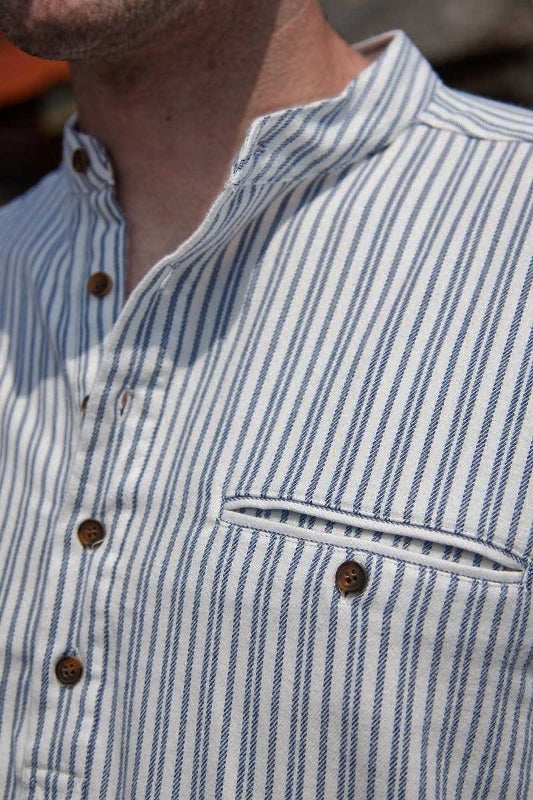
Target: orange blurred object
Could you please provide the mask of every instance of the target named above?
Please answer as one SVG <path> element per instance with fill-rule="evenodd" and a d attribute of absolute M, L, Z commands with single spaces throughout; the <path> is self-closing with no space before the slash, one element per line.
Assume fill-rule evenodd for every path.
<path fill-rule="evenodd" d="M 44 60 L 28 55 L 16 47 L 0 32 L 0 106 L 7 106 L 30 100 L 55 85 L 69 81 L 69 70 L 66 62 Z"/>

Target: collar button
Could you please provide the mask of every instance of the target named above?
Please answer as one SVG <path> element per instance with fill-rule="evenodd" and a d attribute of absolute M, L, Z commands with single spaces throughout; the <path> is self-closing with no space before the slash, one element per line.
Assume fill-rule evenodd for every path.
<path fill-rule="evenodd" d="M 87 289 L 89 293 L 96 297 L 101 298 L 107 295 L 111 290 L 113 286 L 113 281 L 110 275 L 104 272 L 95 272 L 88 278 Z"/>
<path fill-rule="evenodd" d="M 90 161 L 86 151 L 83 148 L 79 147 L 73 151 L 72 156 L 72 166 L 75 172 L 82 174 L 86 173 L 90 165 Z"/>

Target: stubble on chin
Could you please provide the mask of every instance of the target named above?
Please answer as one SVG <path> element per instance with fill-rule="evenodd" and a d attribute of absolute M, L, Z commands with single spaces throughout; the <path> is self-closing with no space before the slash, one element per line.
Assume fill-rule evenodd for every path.
<path fill-rule="evenodd" d="M 210 0 L 78 0 L 49 2 L 36 0 L 0 0 L 0 27 L 16 45 L 32 55 L 47 59 L 57 59 L 73 61 L 99 59 L 113 61 L 142 46 L 172 26 L 176 33 L 197 18 L 208 15 Z"/>

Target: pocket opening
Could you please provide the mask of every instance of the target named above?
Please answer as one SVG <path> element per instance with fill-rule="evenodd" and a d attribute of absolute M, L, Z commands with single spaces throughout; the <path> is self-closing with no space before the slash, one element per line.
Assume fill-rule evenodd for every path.
<path fill-rule="evenodd" d="M 224 499 L 220 516 L 223 521 L 260 531 L 269 531 L 348 548 L 354 548 L 469 576 L 506 582 L 520 582 L 525 574 L 525 560 L 492 544 L 455 533 L 428 528 L 414 524 L 399 523 L 389 520 L 383 520 L 292 500 L 285 500 L 244 496 Z"/>

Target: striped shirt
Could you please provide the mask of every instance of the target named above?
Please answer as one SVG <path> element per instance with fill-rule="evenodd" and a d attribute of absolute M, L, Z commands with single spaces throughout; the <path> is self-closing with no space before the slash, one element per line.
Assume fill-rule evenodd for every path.
<path fill-rule="evenodd" d="M 533 113 L 447 88 L 405 33 L 395 30 L 353 46 L 374 59 L 339 95 L 255 118 L 234 160 L 228 179 L 200 226 L 178 249 L 157 263 L 124 301 L 125 222 L 117 205 L 110 162 L 100 142 L 66 125 L 62 166 L 0 213 L 0 565 L 0 795 L 3 800 L 135 800 L 414 800 L 531 800 L 533 753 L 533 299 L 532 218 Z"/>

